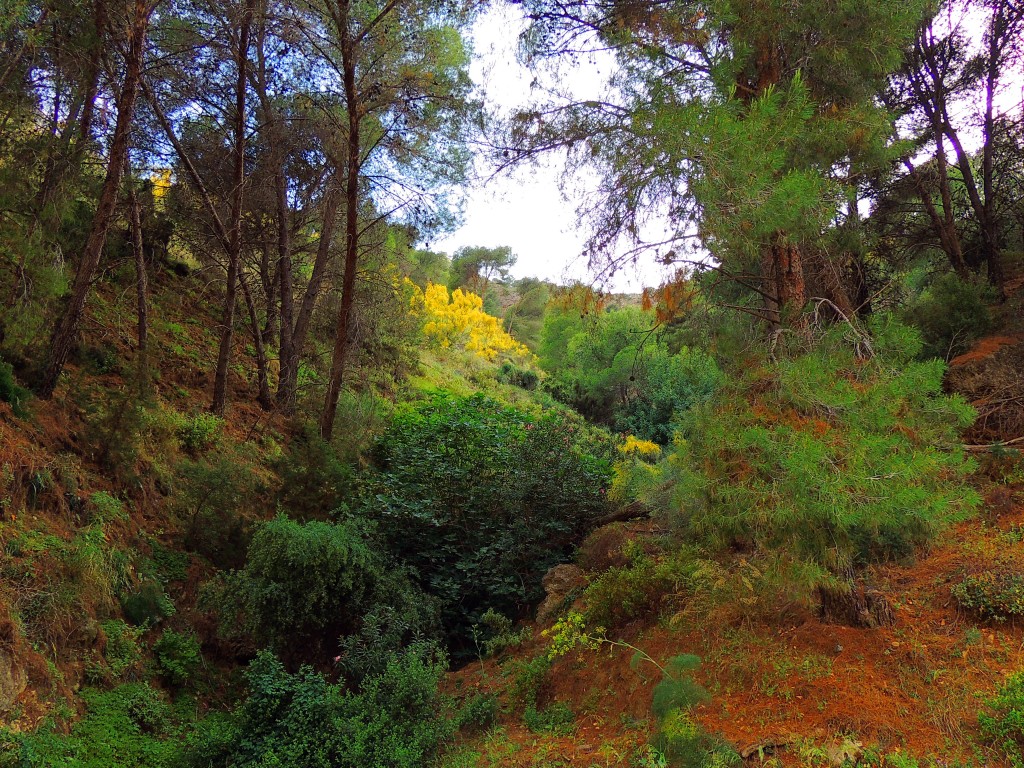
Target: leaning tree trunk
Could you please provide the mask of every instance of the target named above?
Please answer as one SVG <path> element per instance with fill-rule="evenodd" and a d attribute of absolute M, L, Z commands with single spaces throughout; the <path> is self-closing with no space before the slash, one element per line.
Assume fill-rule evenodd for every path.
<path fill-rule="evenodd" d="M 140 391 L 144 394 L 148 389 L 148 309 L 147 305 L 148 279 L 144 248 L 140 207 L 138 196 L 133 186 L 129 191 L 129 198 L 131 217 L 131 236 L 136 272 L 137 325 L 138 364 L 137 369 Z"/>
<path fill-rule="evenodd" d="M 347 359 L 348 339 L 354 296 L 355 277 L 358 264 L 358 210 L 359 202 L 358 189 L 360 166 L 360 108 L 355 79 L 355 42 L 347 26 L 347 17 L 343 28 L 342 53 L 345 91 L 349 125 L 346 190 L 345 196 L 346 210 L 346 250 L 341 303 L 337 319 L 331 369 L 325 401 L 319 425 L 321 437 L 326 440 L 331 439 Z M 343 6 L 347 14 L 347 2 Z"/>
<path fill-rule="evenodd" d="M 231 355 L 240 268 L 241 236 L 241 223 L 245 176 L 246 87 L 250 29 L 254 10 L 254 0 L 247 0 L 242 21 L 236 58 L 237 74 L 234 128 L 234 156 L 232 218 L 229 239 L 227 279 L 221 333 L 211 406 L 210 410 L 217 415 L 224 415 L 227 398 L 227 380 Z"/>
<path fill-rule="evenodd" d="M 106 173 L 97 208 L 83 254 L 77 270 L 70 300 L 52 336 L 47 361 L 38 389 L 39 396 L 46 398 L 52 396 L 64 366 L 75 345 L 94 273 L 98 267 L 116 206 L 118 193 L 127 160 L 128 146 L 141 74 L 149 19 L 154 6 L 147 6 L 144 0 L 136 0 L 125 65 L 125 78 L 117 101 L 118 113 Z"/>

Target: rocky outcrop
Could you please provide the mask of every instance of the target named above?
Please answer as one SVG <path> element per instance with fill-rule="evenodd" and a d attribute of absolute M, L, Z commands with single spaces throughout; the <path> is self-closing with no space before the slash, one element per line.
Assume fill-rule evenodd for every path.
<path fill-rule="evenodd" d="M 582 569 L 574 565 L 566 564 L 561 564 L 553 567 L 543 576 L 542 585 L 545 590 L 546 596 L 537 611 L 537 623 L 545 623 L 555 617 L 571 593 L 584 587 L 588 582 L 588 578 Z"/>

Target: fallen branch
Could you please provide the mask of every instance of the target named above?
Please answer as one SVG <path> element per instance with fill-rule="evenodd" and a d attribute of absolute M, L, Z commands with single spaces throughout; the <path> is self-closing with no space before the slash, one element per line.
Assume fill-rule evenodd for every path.
<path fill-rule="evenodd" d="M 598 519 L 593 523 L 596 528 L 616 522 L 623 522 L 646 517 L 650 514 L 650 510 L 642 502 L 636 501 Z"/>
<path fill-rule="evenodd" d="M 1000 441 L 995 443 L 984 445 L 980 445 L 966 444 L 962 446 L 964 450 L 972 452 L 980 452 L 1010 446 L 1019 443 L 1024 442 L 1024 436 L 1022 436 L 1006 441 Z"/>

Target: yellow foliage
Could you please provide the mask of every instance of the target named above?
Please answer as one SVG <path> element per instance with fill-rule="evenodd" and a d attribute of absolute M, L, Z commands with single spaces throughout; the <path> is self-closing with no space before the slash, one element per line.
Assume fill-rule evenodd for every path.
<path fill-rule="evenodd" d="M 609 499 L 616 503 L 628 503 L 638 498 L 643 490 L 649 486 L 657 475 L 657 469 L 653 464 L 660 458 L 661 448 L 658 444 L 629 435 L 623 444 L 618 446 L 618 450 L 624 457 L 613 465 L 613 477 L 609 492 Z"/>
<path fill-rule="evenodd" d="M 427 340 L 443 348 L 455 347 L 464 349 L 492 362 L 501 354 L 524 358 L 532 356 L 527 348 L 505 332 L 500 321 L 484 311 L 482 298 L 474 293 L 457 289 L 450 294 L 445 286 L 428 282 L 425 291 L 416 290 L 410 301 L 412 313 L 424 319 L 423 332 Z"/>
<path fill-rule="evenodd" d="M 150 175 L 150 180 L 152 184 L 152 192 L 155 205 L 158 210 L 162 211 L 166 210 L 167 202 L 165 198 L 172 185 L 172 170 L 168 167 L 155 172 Z"/>
<path fill-rule="evenodd" d="M 651 441 L 639 439 L 632 435 L 629 435 L 623 444 L 618 447 L 619 452 L 625 455 L 655 459 L 661 454 L 661 447 L 657 444 Z"/>

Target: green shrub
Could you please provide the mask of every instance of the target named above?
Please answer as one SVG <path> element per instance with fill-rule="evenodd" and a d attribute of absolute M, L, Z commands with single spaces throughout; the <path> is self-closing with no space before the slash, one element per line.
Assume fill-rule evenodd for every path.
<path fill-rule="evenodd" d="M 351 494 L 355 479 L 355 473 L 351 465 L 340 459 L 330 444 L 322 439 L 313 428 L 307 427 L 289 444 L 287 452 L 275 463 L 280 482 L 277 498 L 278 505 L 300 519 L 322 519 L 341 506 Z"/>
<path fill-rule="evenodd" d="M 175 743 L 167 738 L 173 729 L 172 714 L 167 704 L 157 691 L 143 683 L 129 683 L 108 691 L 85 689 L 81 695 L 86 711 L 66 735 L 54 730 L 42 729 L 35 734 L 7 733 L 0 755 L 17 758 L 6 764 L 14 768 L 133 768 L 164 768 L 177 751 Z"/>
<path fill-rule="evenodd" d="M 980 574 L 966 576 L 951 588 L 951 592 L 962 608 L 974 612 L 982 618 L 992 618 L 1001 620 L 1024 615 L 1024 575 L 1018 573 L 994 571 L 988 571 Z"/>
<path fill-rule="evenodd" d="M 213 447 L 219 441 L 224 419 L 207 412 L 199 411 L 186 418 L 177 430 L 177 435 L 183 448 L 193 455 L 201 453 Z"/>
<path fill-rule="evenodd" d="M 12 366 L 0 359 L 0 401 L 9 403 L 14 414 L 20 418 L 26 415 L 24 405 L 32 394 L 17 383 L 14 377 Z"/>
<path fill-rule="evenodd" d="M 144 560 L 143 569 L 146 574 L 164 584 L 183 581 L 187 580 L 190 558 L 188 554 L 164 545 L 155 539 L 150 539 L 150 556 Z"/>
<path fill-rule="evenodd" d="M 689 587 L 701 563 L 694 551 L 680 546 L 673 554 L 656 556 L 648 555 L 634 540 L 626 543 L 623 548 L 630 561 L 627 565 L 611 567 L 595 578 L 585 589 L 586 621 L 589 626 L 599 626 L 608 629 L 618 628 L 638 618 L 655 616 L 678 594 Z"/>
<path fill-rule="evenodd" d="M 692 674 L 699 666 L 701 662 L 700 658 L 691 654 L 683 654 L 671 658 L 664 664 L 665 674 L 662 680 L 655 686 L 652 696 L 652 712 L 659 720 L 667 717 L 672 710 L 679 709 L 689 710 L 699 704 L 709 701 L 710 697 L 707 691 L 692 679 Z"/>
<path fill-rule="evenodd" d="M 222 570 L 241 567 L 248 541 L 247 520 L 242 511 L 252 512 L 253 499 L 258 496 L 262 486 L 253 470 L 238 456 L 219 451 L 213 459 L 185 460 L 176 465 L 176 471 L 182 482 L 178 500 L 179 510 L 187 518 L 184 546 L 198 553 Z"/>
<path fill-rule="evenodd" d="M 506 360 L 502 365 L 497 374 L 498 381 L 530 391 L 535 390 L 539 383 L 539 376 L 535 371 L 528 369 L 521 368 Z"/>
<path fill-rule="evenodd" d="M 524 711 L 531 708 L 536 709 L 539 696 L 547 678 L 552 663 L 548 655 L 541 655 L 527 661 L 521 660 L 513 660 L 511 668 L 512 676 L 512 682 L 509 688 L 509 702 L 514 711 Z"/>
<path fill-rule="evenodd" d="M 175 686 L 182 686 L 188 681 L 202 662 L 202 657 L 199 642 L 193 634 L 182 634 L 167 628 L 153 645 L 153 654 L 160 674 L 171 684 Z"/>
<path fill-rule="evenodd" d="M 908 305 L 904 313 L 907 320 L 921 331 L 924 341 L 922 355 L 926 357 L 936 357 L 947 361 L 969 349 L 973 341 L 987 333 L 994 323 L 987 305 L 995 300 L 992 288 L 980 280 L 967 282 L 960 280 L 955 274 L 949 273 L 934 279 L 917 298 Z"/>
<path fill-rule="evenodd" d="M 455 727 L 459 730 L 483 730 L 492 725 L 497 719 L 499 712 L 499 699 L 495 694 L 478 692 L 466 700 L 459 709 L 455 717 Z"/>
<path fill-rule="evenodd" d="M 528 706 L 523 713 L 523 722 L 532 733 L 549 733 L 559 735 L 567 735 L 573 732 L 575 720 L 575 715 L 565 702 L 554 702 L 539 710 L 535 705 Z"/>
<path fill-rule="evenodd" d="M 142 658 L 142 651 L 140 645 L 142 630 L 130 626 L 121 620 L 110 620 L 99 623 L 106 638 L 106 645 L 103 652 L 103 656 L 113 676 L 119 678 L 138 665 Z"/>
<path fill-rule="evenodd" d="M 674 419 L 690 408 L 707 400 L 723 382 L 723 375 L 710 355 L 692 348 L 670 349 L 666 334 L 651 331 L 659 326 L 654 312 L 635 307 L 618 308 L 603 312 L 581 312 L 579 308 L 555 307 L 547 312 L 539 354 L 542 367 L 550 374 L 546 386 L 557 399 L 572 406 L 594 421 L 663 445 L 670 443 L 675 430 Z"/>
<path fill-rule="evenodd" d="M 960 447 L 959 430 L 972 422 L 975 413 L 962 398 L 942 395 L 942 361 L 912 362 L 920 346 L 913 333 L 881 316 L 875 319 L 875 358 L 859 361 L 841 329 L 831 332 L 813 352 L 756 368 L 721 391 L 712 401 L 689 412 L 682 422 L 683 431 L 646 495 L 653 507 L 665 509 L 678 534 L 713 553 L 738 550 L 760 553 L 778 553 L 790 560 L 792 584 L 803 592 L 829 582 L 858 564 L 908 556 L 952 522 L 971 515 L 980 498 L 961 481 L 975 466 Z"/>
<path fill-rule="evenodd" d="M 253 534 L 244 568 L 226 580 L 224 624 L 226 630 L 251 634 L 257 642 L 290 654 L 301 652 L 300 659 L 322 659 L 334 655 L 337 639 L 358 629 L 360 618 L 370 606 L 375 585 L 383 578 L 384 562 L 353 523 L 332 524 L 316 521 L 301 524 L 282 515 L 258 526 Z"/>
<path fill-rule="evenodd" d="M 985 710 L 979 713 L 978 719 L 983 736 L 1002 750 L 1015 768 L 1024 767 L 1024 672 L 1017 672 L 1009 677 L 992 699 L 986 702 Z"/>
<path fill-rule="evenodd" d="M 150 580 L 142 583 L 138 589 L 123 597 L 121 601 L 122 610 L 126 618 L 136 626 L 146 628 L 154 626 L 175 614 L 176 610 L 173 602 L 166 593 L 162 585 L 158 581 Z"/>
<path fill-rule="evenodd" d="M 92 494 L 88 499 L 93 511 L 94 520 L 99 523 L 122 522 L 128 520 L 128 515 L 124 508 L 123 502 L 105 491 L 101 491 Z"/>
<path fill-rule="evenodd" d="M 693 674 L 700 664 L 699 656 L 684 654 L 669 659 L 664 666 L 665 675 L 653 691 L 652 710 L 659 722 L 651 745 L 665 758 L 667 765 L 673 768 L 722 768 L 741 765 L 743 761 L 733 748 L 708 732 L 693 718 L 692 711 L 698 704 L 709 701 L 710 697 L 706 690 L 692 679 Z M 635 663 L 640 657 L 650 659 L 640 651 L 634 659 Z"/>
<path fill-rule="evenodd" d="M 517 647 L 530 638 L 531 634 L 529 627 L 525 626 L 515 631 L 513 620 L 489 608 L 481 617 L 480 624 L 474 626 L 473 630 L 475 639 L 484 657 L 489 657 L 497 655 L 510 648 Z"/>
<path fill-rule="evenodd" d="M 741 766 L 743 761 L 739 754 L 730 746 L 705 731 L 688 710 L 675 709 L 662 721 L 652 743 L 655 749 L 661 752 L 670 768 L 725 768 L 729 766 Z"/>
<path fill-rule="evenodd" d="M 394 557 L 414 568 L 425 591 L 439 598 L 444 625 L 454 648 L 468 651 L 472 627 L 489 608 L 507 616 L 516 616 L 543 596 L 540 579 L 552 565 L 564 561 L 594 520 L 605 511 L 604 491 L 609 481 L 608 443 L 584 425 L 555 413 L 531 414 L 511 408 L 479 395 L 466 398 L 438 398 L 399 414 L 377 447 L 378 476 L 369 479 L 360 514 L 378 523 L 379 534 Z"/>
<path fill-rule="evenodd" d="M 81 360 L 90 371 L 96 374 L 103 375 L 119 372 L 120 366 L 120 357 L 115 346 L 108 343 L 104 343 L 97 345 L 91 345 L 81 350 Z"/>
<path fill-rule="evenodd" d="M 436 687 L 445 667 L 442 660 L 410 652 L 393 658 L 381 675 L 366 679 L 358 691 L 345 691 L 341 685 L 332 684 L 308 667 L 289 675 L 282 663 L 267 653 L 261 653 L 247 671 L 249 697 L 230 719 L 218 718 L 211 727 L 202 728 L 187 741 L 179 765 L 195 768 L 335 768 L 420 768 L 429 764 L 451 732 L 451 722 L 443 716 L 443 704 Z"/>

